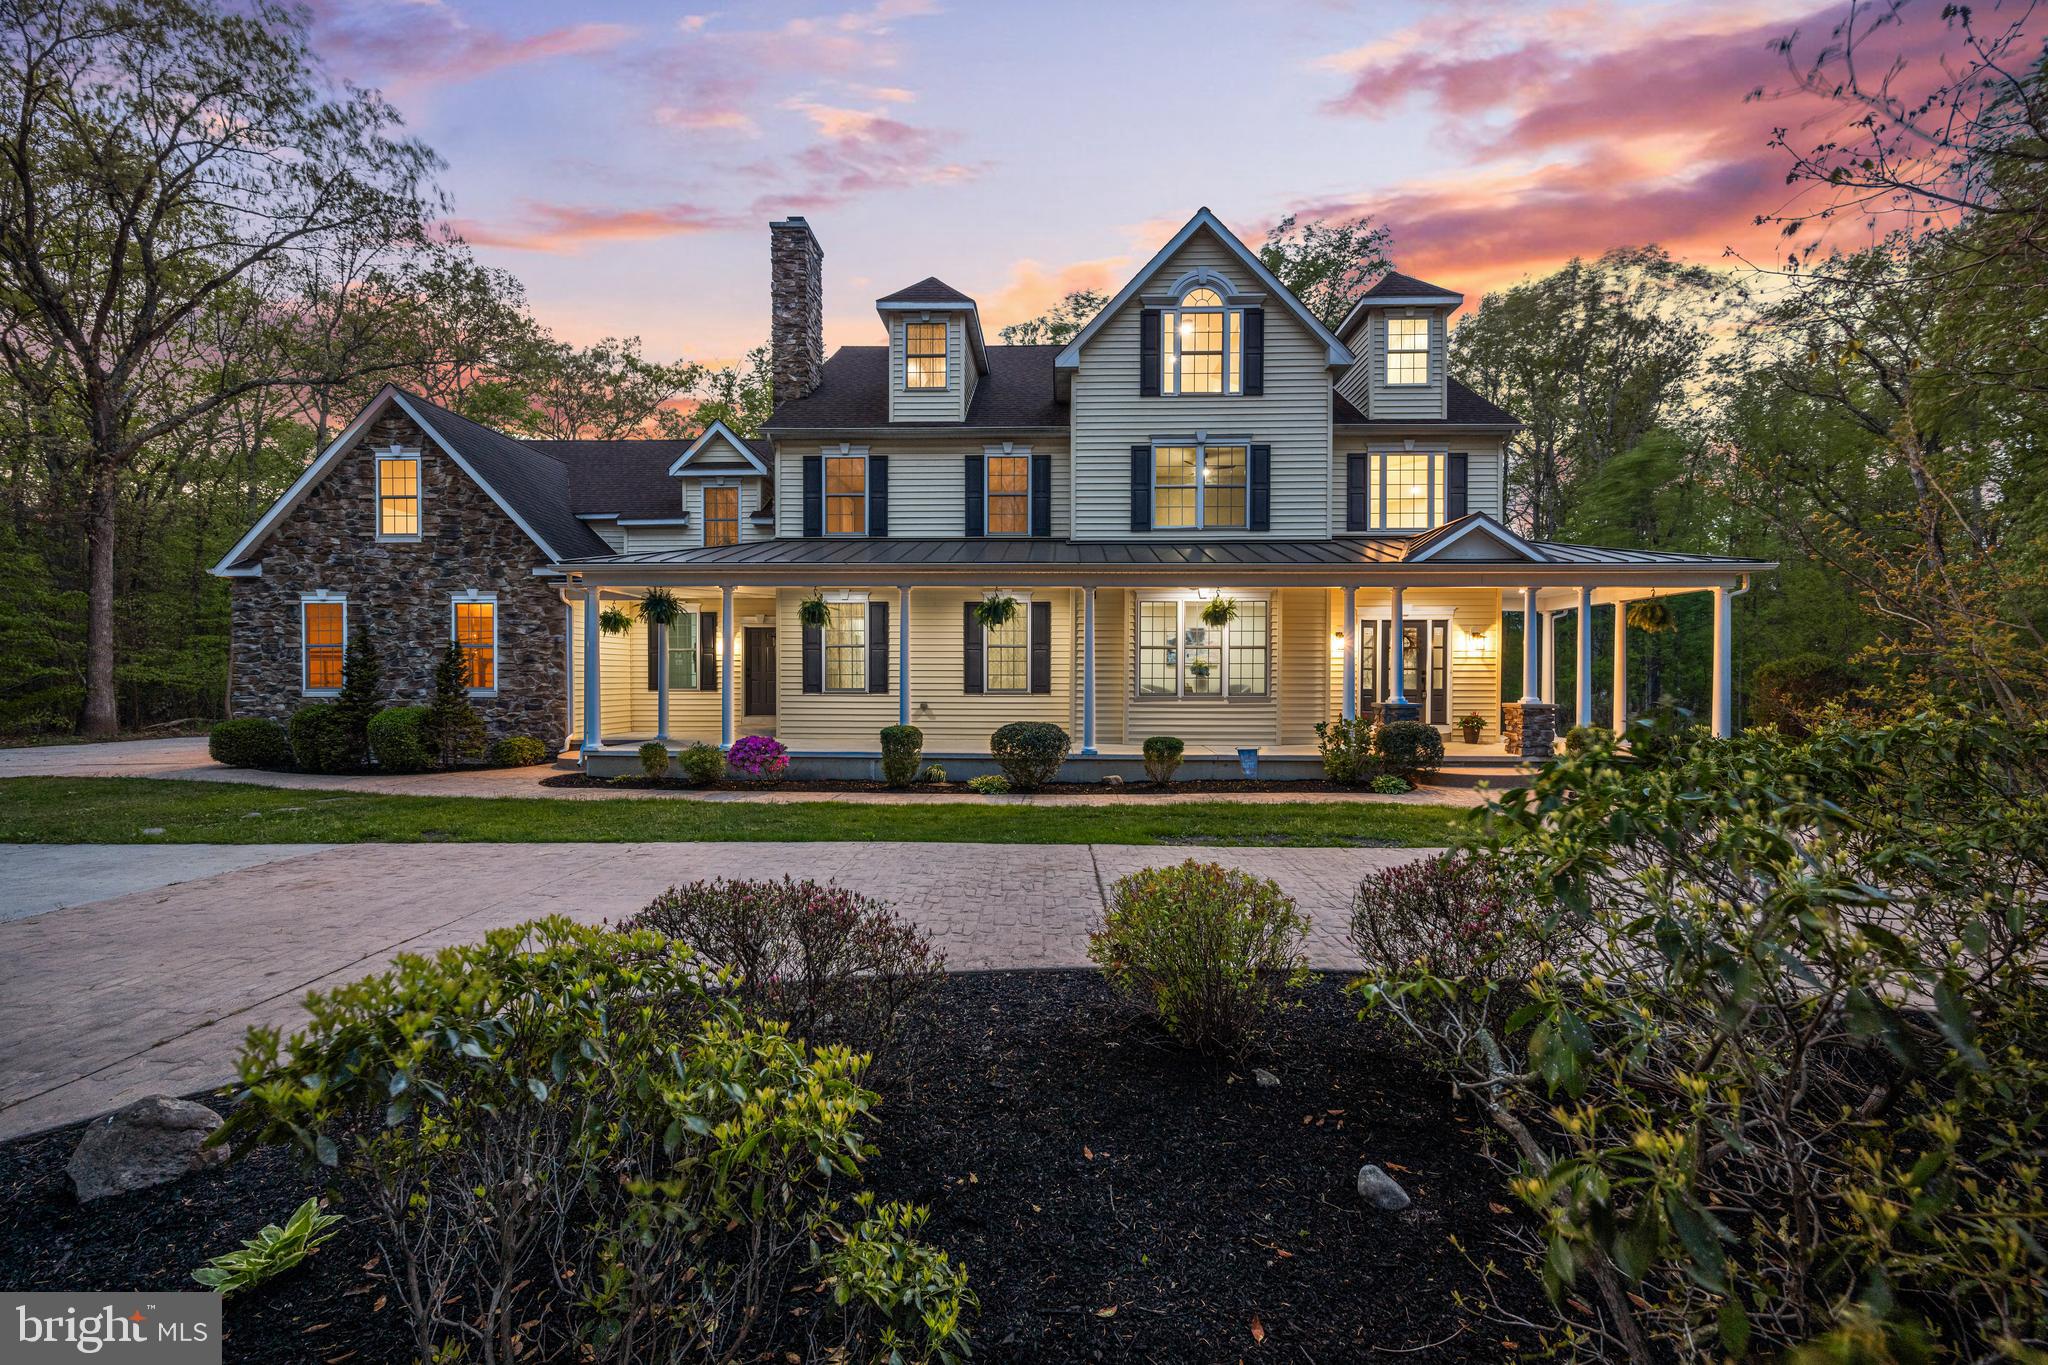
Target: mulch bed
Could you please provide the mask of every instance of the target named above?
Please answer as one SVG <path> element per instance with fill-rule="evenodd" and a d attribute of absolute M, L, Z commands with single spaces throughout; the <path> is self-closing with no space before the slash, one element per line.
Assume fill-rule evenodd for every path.
<path fill-rule="evenodd" d="M 869 1079 L 884 1097 L 866 1184 L 880 1195 L 931 1204 L 926 1236 L 966 1263 L 982 1305 L 974 1336 L 977 1360 L 1464 1360 L 1501 1358 L 1538 1343 L 1458 1307 L 1453 1293 L 1482 1294 L 1478 1265 L 1495 1259 L 1508 1271 L 1492 1287 L 1510 1309 L 1540 1316 L 1540 1294 L 1504 1238 L 1522 1222 L 1504 1198 L 1502 1173 L 1483 1158 L 1480 1123 L 1355 1012 L 1335 975 L 1316 979 L 1258 1057 L 1233 1070 L 1181 1054 L 1120 1003 L 1092 971 L 1039 971 L 954 975 L 927 997 Z M 0 1146 L 0 1260 L 12 1289 L 189 1288 L 189 1269 L 292 1208 L 320 1186 L 287 1156 L 274 1150 L 158 1189 L 76 1206 L 63 1171 L 76 1128 Z M 228 1304 L 227 1360 L 380 1362 L 404 1359 L 407 1340 L 399 1310 L 388 1301 L 369 1228 L 354 1221 L 307 1265 Z M 1356 1169 L 1367 1160 L 1388 1167 L 1416 1201 L 1400 1214 L 1370 1210 L 1354 1191 Z M 1254 1084 L 1254 1064 L 1281 1077 L 1274 1089 Z"/>
<path fill-rule="evenodd" d="M 610 778 L 581 773 L 559 773 L 539 779 L 542 786 L 567 788 L 753 792 L 772 791 L 827 794 L 892 793 L 979 797 L 965 782 L 920 783 L 908 788 L 892 788 L 878 780 L 832 779 L 784 780 L 772 783 L 725 779 L 699 787 L 676 781 L 629 774 Z M 1237 794 L 1262 792 L 1283 793 L 1340 792 L 1355 796 L 1367 794 L 1364 788 L 1317 779 L 1178 779 L 1163 785 L 1143 780 L 1127 781 L 1119 787 L 1098 782 L 1050 782 L 1038 790 L 1037 795 L 1111 795 L 1140 798 L 1195 793 Z"/>

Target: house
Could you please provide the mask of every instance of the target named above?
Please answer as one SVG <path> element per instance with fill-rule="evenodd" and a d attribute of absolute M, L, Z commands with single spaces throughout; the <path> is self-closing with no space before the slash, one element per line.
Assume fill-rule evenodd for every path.
<path fill-rule="evenodd" d="M 474 698 L 490 729 L 562 740 L 596 770 L 620 770 L 649 736 L 680 743 L 773 733 L 813 772 L 869 770 L 887 724 L 922 726 L 927 753 L 971 768 L 999 724 L 1029 718 L 1066 726 L 1084 766 L 1127 765 L 1145 736 L 1172 733 L 1202 755 L 1258 746 L 1284 771 L 1312 772 L 1317 723 L 1366 713 L 1451 727 L 1477 714 L 1486 750 L 1546 754 L 1558 724 L 1593 722 L 1590 670 L 1560 699 L 1534 630 L 1521 659 L 1502 659 L 1504 613 L 1570 614 L 1582 658 L 1591 657 L 1596 606 L 1693 591 L 1714 595 L 1714 728 L 1732 725 L 1730 599 L 1770 563 L 1528 541 L 1504 525 L 1507 443 L 1517 421 L 1448 374 L 1446 331 L 1460 294 L 1391 271 L 1331 330 L 1206 208 L 1196 213 L 1067 345 L 991 345 L 973 299 L 933 277 L 876 299 L 877 342 L 823 353 L 823 247 L 800 216 L 770 224 L 774 413 L 758 438 L 713 425 L 692 441 L 515 440 L 393 387 L 382 392 L 224 558 L 216 571 L 233 579 L 233 710 L 279 717 L 338 688 L 346 634 L 373 625 L 394 693 L 423 696 L 434 660 L 452 638 L 470 655 Z M 673 591 L 686 610 L 674 628 L 599 629 L 655 586 Z M 975 605 L 993 595 L 1019 604 L 1006 625 L 977 623 Z M 1502 706 L 1502 670 L 1521 670 L 1523 701 Z M 805 603 L 821 601 L 829 620 L 805 625 Z"/>

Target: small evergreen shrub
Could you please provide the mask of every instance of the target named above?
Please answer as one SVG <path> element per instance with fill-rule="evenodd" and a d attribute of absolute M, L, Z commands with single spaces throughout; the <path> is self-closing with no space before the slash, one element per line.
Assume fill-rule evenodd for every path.
<path fill-rule="evenodd" d="M 419 707 L 391 707 L 381 711 L 369 722 L 368 737 L 371 751 L 379 768 L 394 773 L 416 773 L 432 767 L 434 756 L 426 741 L 425 730 L 426 709 Z"/>
<path fill-rule="evenodd" d="M 693 786 L 707 786 L 720 780 L 725 774 L 727 766 L 726 757 L 716 745 L 698 741 L 686 747 L 677 755 L 675 765 L 682 780 Z"/>
<path fill-rule="evenodd" d="M 726 768 L 736 777 L 752 780 L 771 782 L 781 780 L 789 766 L 788 750 L 778 740 L 770 736 L 744 736 L 733 744 L 725 757 Z"/>
<path fill-rule="evenodd" d="M 485 726 L 468 699 L 466 660 L 458 643 L 451 641 L 435 669 L 433 694 L 423 724 L 425 742 L 443 767 L 452 767 L 483 752 L 485 741 Z"/>
<path fill-rule="evenodd" d="M 920 728 L 912 725 L 892 725 L 880 730 L 881 766 L 884 780 L 891 788 L 907 788 L 916 781 L 921 762 L 923 734 Z"/>
<path fill-rule="evenodd" d="M 1013 722 L 998 728 L 991 737 L 991 755 L 1007 779 L 1011 789 L 1021 792 L 1034 791 L 1051 781 L 1069 754 L 1071 739 L 1061 726 L 1046 722 Z"/>
<path fill-rule="evenodd" d="M 984 795 L 999 795 L 1011 793 L 1012 789 L 1010 782 L 1005 777 L 995 774 L 985 774 L 969 779 L 967 784 L 971 791 Z"/>
<path fill-rule="evenodd" d="M 1143 741 L 1141 749 L 1145 770 L 1152 781 L 1162 785 L 1168 783 L 1182 763 L 1185 745 L 1181 738 L 1170 736 L 1150 736 Z"/>
<path fill-rule="evenodd" d="M 1297 986 L 1307 978 L 1302 948 L 1308 923 L 1274 881 L 1191 859 L 1177 866 L 1142 870 L 1117 880 L 1101 928 L 1091 935 L 1088 952 L 1115 988 L 1153 1015 L 1172 1037 L 1189 1048 L 1212 1055 L 1239 1056 L 1259 1039 L 1280 988 Z"/>
<path fill-rule="evenodd" d="M 667 745 L 659 741 L 650 741 L 639 746 L 638 755 L 644 775 L 650 779 L 661 780 L 667 778 L 671 765 L 671 758 Z"/>
<path fill-rule="evenodd" d="M 1334 783 L 1348 785 L 1368 780 L 1377 773 L 1375 728 L 1370 720 L 1361 718 L 1320 722 L 1315 727 L 1326 780 Z"/>
<path fill-rule="evenodd" d="M 504 767 L 530 766 L 546 762 L 552 757 L 554 750 L 545 742 L 533 736 L 514 735 L 501 738 L 492 744 L 487 752 L 487 759 L 493 766 Z"/>
<path fill-rule="evenodd" d="M 213 727 L 208 740 L 209 755 L 216 761 L 231 767 L 258 769 L 283 769 L 292 766 L 291 740 L 284 726 L 266 718 L 246 717 L 225 720 Z"/>
<path fill-rule="evenodd" d="M 1412 784 L 1404 777 L 1391 773 L 1383 773 L 1374 777 L 1366 784 L 1367 790 L 1375 794 L 1386 795 L 1404 794 L 1414 789 Z"/>
<path fill-rule="evenodd" d="M 937 764 L 926 765 L 918 778 L 921 783 L 933 785 L 943 785 L 949 780 L 944 766 Z"/>
<path fill-rule="evenodd" d="M 301 708 L 293 714 L 288 728 L 294 765 L 309 773 L 330 774 L 350 771 L 359 766 L 356 760 L 356 743 L 343 714 L 332 703 L 314 703 Z"/>
<path fill-rule="evenodd" d="M 1421 721 L 1402 720 L 1380 727 L 1375 742 L 1378 754 L 1385 767 L 1413 782 L 1436 772 L 1441 767 L 1445 754 L 1443 739 L 1435 727 Z"/>
<path fill-rule="evenodd" d="M 345 645 L 343 663 L 343 684 L 333 703 L 350 739 L 352 768 L 364 766 L 373 755 L 369 731 L 371 723 L 384 708 L 381 696 L 381 667 L 368 622 L 368 613 L 362 613 L 351 621 L 352 628 Z"/>

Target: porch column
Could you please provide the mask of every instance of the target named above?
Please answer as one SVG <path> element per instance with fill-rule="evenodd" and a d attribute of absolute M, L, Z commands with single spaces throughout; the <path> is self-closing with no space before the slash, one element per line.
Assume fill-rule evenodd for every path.
<path fill-rule="evenodd" d="M 1404 648 L 1404 587 L 1396 585 L 1389 590 L 1391 602 L 1389 636 L 1390 668 L 1386 701 L 1389 706 L 1404 706 L 1407 702 L 1404 692 L 1403 677 L 1405 669 Z"/>
<path fill-rule="evenodd" d="M 898 627 L 898 663 L 899 725 L 908 726 L 911 722 L 911 586 L 899 585 L 899 611 L 901 618 Z"/>
<path fill-rule="evenodd" d="M 1628 717 L 1627 704 L 1627 603 L 1618 601 L 1614 605 L 1612 678 L 1613 684 L 1612 715 L 1612 727 L 1617 736 L 1625 731 Z"/>
<path fill-rule="evenodd" d="M 1732 598 L 1727 587 L 1712 588 L 1714 617 L 1713 652 L 1712 727 L 1714 736 L 1724 738 L 1732 735 Z"/>
<path fill-rule="evenodd" d="M 584 622 L 583 717 L 581 750 L 587 755 L 602 747 L 600 713 L 601 690 L 600 675 L 600 634 L 598 620 L 600 609 L 600 591 L 596 588 L 587 588 L 584 593 Z"/>
<path fill-rule="evenodd" d="M 1543 700 L 1540 682 L 1542 628 L 1541 614 L 1537 609 L 1538 588 L 1532 585 L 1524 587 L 1524 672 L 1522 701 L 1527 702 Z"/>
<path fill-rule="evenodd" d="M 1343 662 L 1341 671 L 1343 692 L 1341 708 L 1342 718 L 1348 722 L 1357 718 L 1358 680 L 1357 609 L 1355 585 L 1348 585 L 1343 588 L 1344 636 Z"/>
<path fill-rule="evenodd" d="M 734 697 L 733 678 L 736 671 L 734 652 L 734 588 L 729 584 L 722 587 L 722 607 L 720 625 L 722 636 L 722 656 L 718 662 L 721 697 L 721 746 L 729 750 L 734 741 Z M 663 683 L 666 687 L 666 670 L 664 661 Z"/>
<path fill-rule="evenodd" d="M 1577 703 L 1575 724 L 1582 727 L 1592 724 L 1593 697 L 1592 674 L 1593 632 L 1593 587 L 1581 585 L 1578 611 L 1575 666 Z"/>
<path fill-rule="evenodd" d="M 1558 700 L 1558 676 L 1555 633 L 1555 613 L 1541 613 L 1541 641 L 1543 682 L 1542 701 L 1555 704 Z"/>
<path fill-rule="evenodd" d="M 651 627 L 656 636 L 657 712 L 657 730 L 656 739 L 665 745 L 669 739 L 670 657 L 669 651 L 668 624 L 662 623 Z"/>
<path fill-rule="evenodd" d="M 1090 584 L 1083 589 L 1084 625 L 1083 638 L 1082 685 L 1082 753 L 1087 756 L 1096 754 L 1095 733 L 1095 682 L 1096 587 Z"/>

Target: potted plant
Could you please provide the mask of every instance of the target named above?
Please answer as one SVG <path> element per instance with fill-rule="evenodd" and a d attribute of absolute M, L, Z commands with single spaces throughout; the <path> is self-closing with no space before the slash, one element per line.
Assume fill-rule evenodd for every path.
<path fill-rule="evenodd" d="M 1483 717 L 1476 713 L 1468 713 L 1460 718 L 1457 723 L 1462 733 L 1464 744 L 1478 744 L 1485 724 Z"/>
<path fill-rule="evenodd" d="M 1207 659 L 1196 659 L 1188 662 L 1187 669 L 1190 676 L 1199 679 L 1206 679 L 1212 671 L 1212 664 Z"/>
<path fill-rule="evenodd" d="M 1226 627 L 1234 621 L 1238 614 L 1238 606 L 1234 598 L 1219 595 L 1211 599 L 1204 605 L 1200 614 L 1203 621 L 1208 626 L 1218 628 Z"/>
<path fill-rule="evenodd" d="M 1628 604 L 1626 615 L 1627 626 L 1652 634 L 1669 633 L 1677 628 L 1669 603 L 1654 597 Z"/>
<path fill-rule="evenodd" d="M 598 619 L 599 628 L 605 635 L 621 635 L 630 631 L 633 619 L 623 608 L 612 606 L 601 609 Z"/>
<path fill-rule="evenodd" d="M 653 626 L 666 630 L 674 625 L 682 613 L 681 603 L 672 592 L 664 588 L 655 587 L 645 591 L 639 603 L 639 616 Z"/>
<path fill-rule="evenodd" d="M 1018 606 L 1014 598 L 996 593 L 989 593 L 975 608 L 975 620 L 986 629 L 997 629 L 1008 624 L 1015 616 Z"/>
<path fill-rule="evenodd" d="M 798 620 L 803 627 L 821 629 L 829 625 L 831 618 L 831 609 L 820 592 L 814 591 L 812 595 L 801 602 L 798 608 Z"/>

